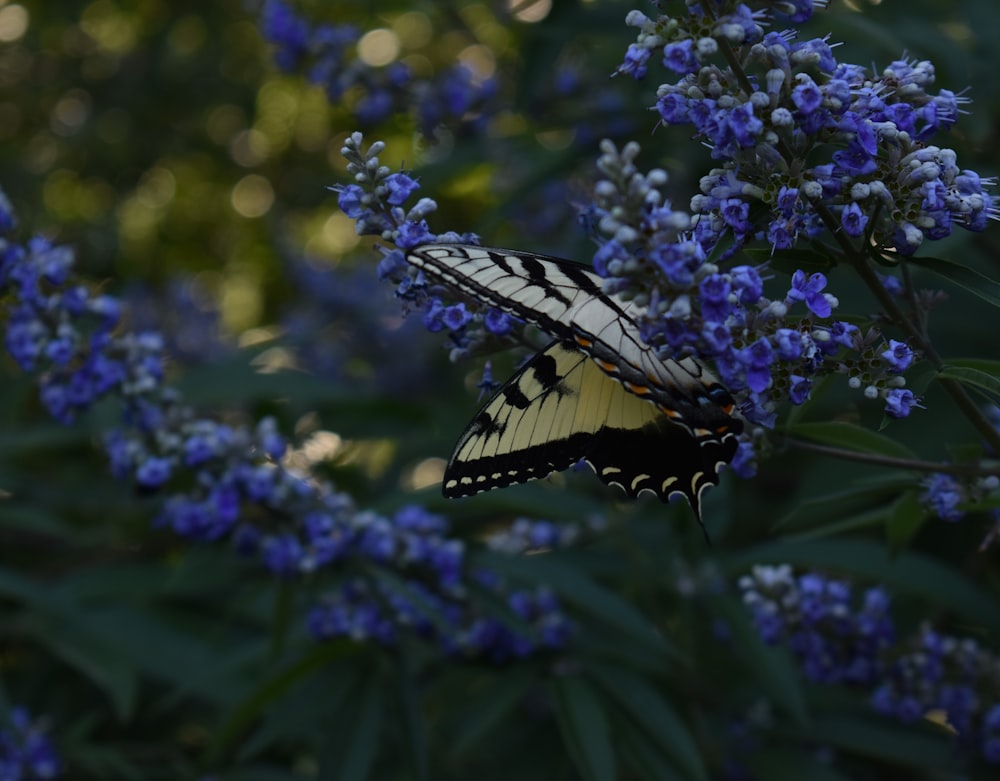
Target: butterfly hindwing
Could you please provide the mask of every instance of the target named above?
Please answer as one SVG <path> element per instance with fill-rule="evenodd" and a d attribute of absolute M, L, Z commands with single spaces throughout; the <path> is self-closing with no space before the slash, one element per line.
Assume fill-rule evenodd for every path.
<path fill-rule="evenodd" d="M 609 377 L 571 343 L 555 342 L 528 362 L 479 412 L 460 439 L 445 473 L 443 490 L 446 496 L 463 496 L 540 478 L 569 467 L 583 459 L 604 483 L 621 487 L 630 498 L 648 490 L 665 501 L 675 494 L 685 495 L 697 514 L 705 487 L 718 483 L 718 465 L 731 459 L 736 446 L 735 438 L 714 448 L 701 446 L 684 429 L 670 422 L 656 407 L 625 391 L 622 385 Z"/>

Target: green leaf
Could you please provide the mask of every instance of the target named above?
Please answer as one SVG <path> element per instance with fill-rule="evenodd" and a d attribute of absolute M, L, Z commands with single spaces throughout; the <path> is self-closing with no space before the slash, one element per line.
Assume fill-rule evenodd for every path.
<path fill-rule="evenodd" d="M 996 307 L 1000 307 L 1000 282 L 993 279 L 969 267 L 953 261 L 939 258 L 914 256 L 906 258 L 907 263 L 921 267 L 939 275 Z"/>
<path fill-rule="evenodd" d="M 581 677 L 557 677 L 550 685 L 556 705 L 556 715 L 561 734 L 578 770 L 587 781 L 616 781 L 615 756 L 606 714 L 592 686 Z"/>
<path fill-rule="evenodd" d="M 407 653 L 407 649 L 403 648 L 396 658 L 397 666 L 395 677 L 398 683 L 389 693 L 393 700 L 393 710 L 398 713 L 402 728 L 402 738 L 405 752 L 409 760 L 410 776 L 415 781 L 424 781 L 428 776 L 428 752 L 427 737 L 419 695 L 420 694 L 415 666 Z"/>
<path fill-rule="evenodd" d="M 816 752 L 798 748 L 770 746 L 763 750 L 749 754 L 745 760 L 754 777 L 774 781 L 800 781 L 804 779 L 811 781 L 850 781 L 850 777 L 842 774 L 829 765 L 817 760 Z"/>
<path fill-rule="evenodd" d="M 686 781 L 691 777 L 679 772 L 665 757 L 657 744 L 645 733 L 632 729 L 615 730 L 615 744 L 624 763 L 634 770 L 634 777 L 647 781 Z"/>
<path fill-rule="evenodd" d="M 512 667 L 505 671 L 505 675 L 492 678 L 482 687 L 475 690 L 474 706 L 465 707 L 461 720 L 453 730 L 451 743 L 455 752 L 460 754 L 474 749 L 493 730 L 511 719 L 515 718 L 515 711 L 536 683 L 537 679 L 533 672 L 523 667 Z"/>
<path fill-rule="evenodd" d="M 901 479 L 893 473 L 878 475 L 870 481 L 856 483 L 847 488 L 820 495 L 802 502 L 775 523 L 772 529 L 792 532 L 799 538 L 826 536 L 839 532 L 879 525 L 886 523 L 893 503 L 900 493 L 912 486 L 912 479 Z"/>
<path fill-rule="evenodd" d="M 844 716 L 825 716 L 818 719 L 808 730 L 790 726 L 783 733 L 788 737 L 797 737 L 808 743 L 820 740 L 826 745 L 879 760 L 893 762 L 909 767 L 926 769 L 935 768 L 944 769 L 952 766 L 954 759 L 952 746 L 944 733 L 928 724 L 896 725 L 861 714 L 852 714 Z"/>
<path fill-rule="evenodd" d="M 915 454 L 908 448 L 891 438 L 853 424 L 841 421 L 800 423 L 786 429 L 788 435 L 800 437 L 834 447 L 860 452 L 886 456 L 901 459 L 916 459 Z"/>
<path fill-rule="evenodd" d="M 704 765 L 696 743 L 688 728 L 668 702 L 661 697 L 648 679 L 643 679 L 625 668 L 596 664 L 588 668 L 590 675 L 618 704 L 631 718 L 635 726 L 647 733 L 653 744 L 673 759 L 685 778 L 693 780 L 708 779 L 708 772 Z"/>
<path fill-rule="evenodd" d="M 905 548 L 922 526 L 928 517 L 928 512 L 920 500 L 916 491 L 910 490 L 901 495 L 893 506 L 886 525 L 886 535 L 892 551 L 898 552 Z"/>
<path fill-rule="evenodd" d="M 63 606 L 38 604 L 36 613 L 30 623 L 35 639 L 53 654 L 76 669 L 109 697 L 119 718 L 127 721 L 135 712 L 138 689 L 135 668 L 131 665 L 113 639 L 89 626 L 86 613 L 70 610 Z"/>
<path fill-rule="evenodd" d="M 1000 404 L 1000 362 L 987 360 L 965 359 L 954 359 L 948 361 L 946 366 L 938 373 L 938 377 L 952 379 L 969 386 L 983 393 L 993 403 Z"/>
<path fill-rule="evenodd" d="M 796 665 L 785 648 L 766 644 L 755 627 L 745 606 L 731 597 L 716 597 L 711 600 L 711 613 L 724 619 L 732 638 L 731 646 L 739 650 L 738 658 L 762 691 L 797 722 L 805 722 L 808 718 L 808 711 Z"/>
<path fill-rule="evenodd" d="M 369 778 L 369 773 L 374 761 L 381 727 L 381 716 L 384 693 L 380 676 L 373 672 L 368 674 L 355 691 L 354 696 L 348 699 L 341 710 L 342 717 L 327 724 L 329 735 L 320 763 L 318 778 L 322 781 L 364 781 Z"/>
<path fill-rule="evenodd" d="M 527 557 L 505 555 L 484 550 L 471 557 L 475 565 L 530 582 L 545 583 L 557 592 L 560 598 L 573 605 L 581 613 L 594 617 L 619 634 L 617 639 L 619 643 L 635 643 L 652 652 L 665 656 L 673 653 L 663 636 L 656 633 L 646 618 L 630 603 L 599 585 L 579 570 L 565 564 L 552 555 Z"/>
<path fill-rule="evenodd" d="M 24 610 L 19 622 L 25 635 L 31 637 L 44 648 L 73 668 L 105 693 L 112 702 L 119 717 L 126 720 L 134 711 L 138 689 L 134 667 L 123 653 L 117 634 L 107 634 L 91 624 L 92 613 L 64 596 L 58 590 L 44 587 L 8 570 L 0 570 L 0 594 L 21 604 Z"/>
<path fill-rule="evenodd" d="M 283 722 L 276 706 L 297 685 L 308 689 L 310 696 L 317 680 L 322 680 L 327 691 L 323 699 L 323 708 L 335 713 L 341 706 L 342 701 L 351 695 L 357 677 L 352 667 L 345 665 L 340 657 L 346 655 L 339 650 L 347 646 L 328 644 L 314 648 L 295 663 L 262 682 L 246 700 L 231 707 L 227 719 L 218 731 L 209 753 L 210 758 L 215 759 L 248 728 L 250 724 L 264 715 L 268 717 L 252 738 L 244 740 L 239 752 L 243 757 L 268 747 L 271 743 L 287 734 L 288 725 Z M 357 653 L 352 648 L 349 653 Z"/>

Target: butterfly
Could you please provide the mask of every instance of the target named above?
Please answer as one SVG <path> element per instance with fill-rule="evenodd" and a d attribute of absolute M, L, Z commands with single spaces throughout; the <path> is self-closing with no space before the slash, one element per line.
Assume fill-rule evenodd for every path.
<path fill-rule="evenodd" d="M 508 313 L 545 331 L 555 340 L 525 364 L 489 400 L 464 431 L 444 472 L 443 492 L 446 497 L 460 497 L 540 478 L 585 460 L 603 482 L 620 487 L 630 498 L 649 491 L 665 502 L 677 495 L 686 497 L 699 520 L 703 491 L 719 482 L 719 469 L 734 458 L 742 428 L 732 397 L 706 368 L 690 357 L 664 361 L 641 339 L 638 322 L 645 308 L 603 291 L 602 278 L 581 263 L 536 253 L 459 244 L 426 244 L 407 251 L 406 259 L 429 280 Z"/>

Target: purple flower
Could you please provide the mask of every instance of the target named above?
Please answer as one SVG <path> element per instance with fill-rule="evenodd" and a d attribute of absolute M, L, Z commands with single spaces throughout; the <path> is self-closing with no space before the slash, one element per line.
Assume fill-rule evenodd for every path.
<path fill-rule="evenodd" d="M 441 315 L 442 321 L 447 328 L 452 331 L 457 331 L 463 328 L 472 318 L 472 314 L 467 311 L 464 303 L 459 303 L 445 308 Z"/>
<path fill-rule="evenodd" d="M 889 366 L 889 371 L 894 374 L 898 374 L 902 372 L 911 365 L 914 355 L 912 351 L 907 344 L 894 340 L 890 340 L 888 348 L 879 354 Z"/>
<path fill-rule="evenodd" d="M 363 205 L 363 201 L 365 194 L 364 190 L 358 185 L 348 185 L 340 189 L 338 196 L 338 206 L 345 215 L 352 219 L 359 219 L 368 209 Z"/>
<path fill-rule="evenodd" d="M 792 403 L 799 406 L 807 401 L 811 391 L 812 381 L 808 378 L 793 374 L 789 376 L 790 383 L 789 394 L 789 398 Z"/>
<path fill-rule="evenodd" d="M 408 221 L 403 223 L 399 228 L 395 242 L 398 247 L 403 250 L 410 249 L 434 240 L 434 235 L 430 231 L 426 220 L 421 219 L 419 222 Z"/>
<path fill-rule="evenodd" d="M 484 326 L 489 332 L 499 336 L 504 336 L 510 333 L 513 329 L 514 319 L 511 315 L 501 310 L 491 307 L 484 317 Z"/>
<path fill-rule="evenodd" d="M 647 65 L 651 52 L 647 47 L 635 44 L 631 44 L 628 48 L 623 62 L 616 72 L 630 75 L 637 80 L 643 78 L 647 72 Z"/>
<path fill-rule="evenodd" d="M 694 43 L 692 39 L 688 38 L 681 41 L 669 43 L 664 48 L 663 64 L 669 69 L 680 74 L 694 73 L 698 70 L 699 64 L 693 47 Z"/>
<path fill-rule="evenodd" d="M 804 74 L 799 74 L 798 79 L 798 85 L 792 90 L 791 97 L 793 103 L 795 104 L 799 111 L 806 115 L 811 114 L 822 106 L 823 95 L 820 89 L 808 75 Z"/>
<path fill-rule="evenodd" d="M 171 473 L 171 462 L 169 458 L 151 457 L 139 466 L 136 471 L 136 480 L 139 486 L 143 488 L 157 488 L 164 484 L 170 477 Z"/>
<path fill-rule="evenodd" d="M 744 265 L 734 267 L 730 272 L 730 277 L 733 290 L 737 293 L 740 303 L 747 306 L 755 305 L 763 295 L 763 282 L 756 268 Z"/>
<path fill-rule="evenodd" d="M 957 507 L 964 501 L 964 497 L 961 485 L 950 475 L 943 473 L 935 473 L 923 481 L 925 490 L 920 497 L 921 501 L 930 506 L 939 517 L 948 522 L 957 522 L 966 514 Z"/>
<path fill-rule="evenodd" d="M 766 337 L 760 337 L 756 342 L 740 351 L 738 355 L 740 361 L 746 368 L 747 386 L 753 391 L 759 393 L 768 388 L 771 384 L 770 364 L 775 360 L 772 348 Z"/>
<path fill-rule="evenodd" d="M 841 215 L 841 223 L 846 234 L 853 237 L 858 237 L 862 235 L 868 222 L 868 216 L 862 212 L 860 207 L 857 203 L 852 202 L 843 209 Z"/>
<path fill-rule="evenodd" d="M 390 204 L 396 206 L 402 205 L 420 186 L 419 183 L 404 173 L 396 173 L 388 176 L 385 180 L 385 185 L 389 190 L 389 194 L 386 200 Z"/>
<path fill-rule="evenodd" d="M 893 388 L 885 395 L 885 412 L 890 416 L 896 418 L 906 418 L 914 407 L 918 407 L 923 408 L 919 401 L 909 389 L 905 389 Z"/>
<path fill-rule="evenodd" d="M 730 313 L 732 306 L 729 300 L 730 290 L 730 283 L 722 274 L 712 274 L 702 280 L 699 286 L 703 317 L 710 321 L 724 322 Z"/>
<path fill-rule="evenodd" d="M 825 318 L 830 316 L 832 309 L 830 302 L 822 292 L 828 282 L 823 274 L 817 272 L 807 277 L 804 271 L 798 269 L 793 275 L 791 287 L 786 298 L 786 302 L 804 301 L 809 309 L 818 317 Z"/>

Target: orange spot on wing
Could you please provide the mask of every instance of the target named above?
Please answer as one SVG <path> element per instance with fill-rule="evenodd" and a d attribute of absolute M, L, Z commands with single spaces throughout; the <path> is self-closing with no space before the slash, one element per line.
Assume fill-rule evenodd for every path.
<path fill-rule="evenodd" d="M 636 395 L 640 396 L 644 396 L 648 395 L 652 392 L 648 387 L 644 386 L 639 386 L 632 383 L 624 383 L 625 387 L 631 392 Z"/>
<path fill-rule="evenodd" d="M 593 344 L 592 340 L 590 340 L 580 335 L 575 335 L 574 338 L 578 345 L 583 348 L 590 348 Z"/>

